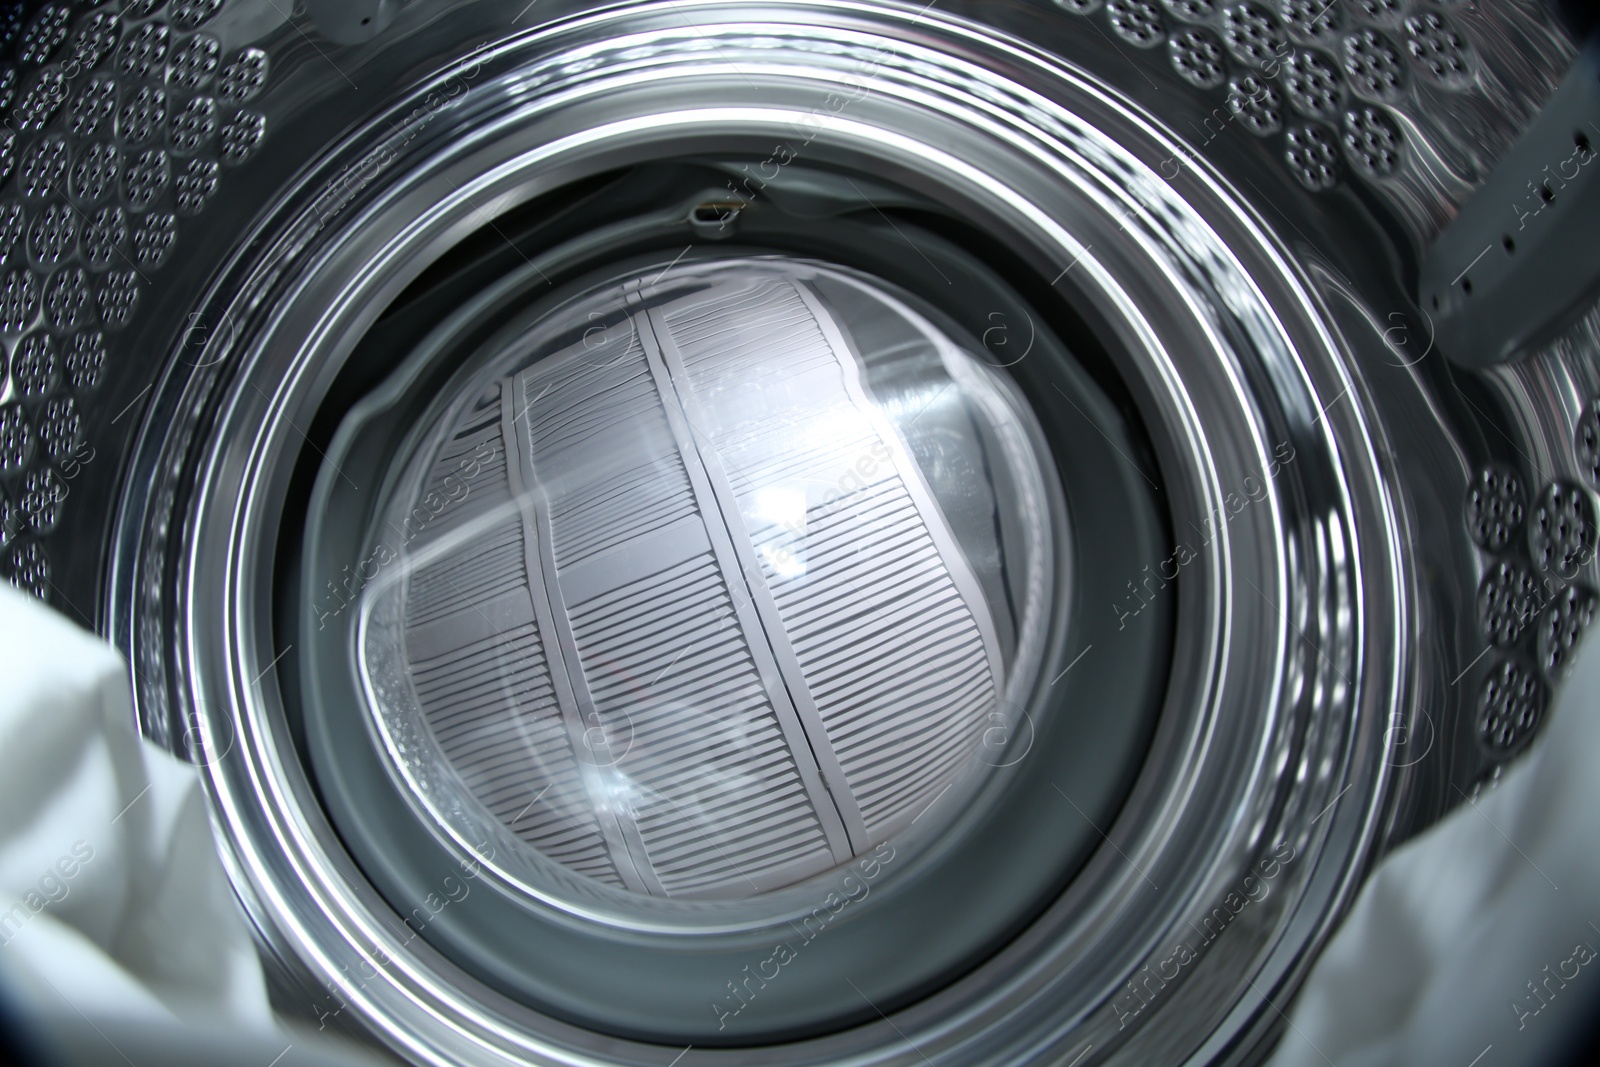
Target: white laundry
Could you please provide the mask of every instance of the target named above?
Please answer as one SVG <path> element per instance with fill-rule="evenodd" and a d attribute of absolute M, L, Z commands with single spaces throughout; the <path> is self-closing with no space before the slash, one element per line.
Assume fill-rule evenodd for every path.
<path fill-rule="evenodd" d="M 0 584 L 0 856 L 0 964 L 14 994 L 43 1011 L 159 1018 L 192 1014 L 258 1029 L 272 1026 L 261 969 L 213 843 L 205 798 L 194 770 L 136 735 L 126 663 L 106 643 L 22 593 Z"/>
<path fill-rule="evenodd" d="M 1394 1067 L 1539 1065 L 1568 1063 L 1568 1044 L 1592 1024 L 1600 996 L 1600 893 L 1600 776 L 1600 641 L 1589 640 L 1531 749 L 1510 768 L 1499 786 L 1472 803 L 1464 802 L 1436 826 L 1390 855 L 1373 875 L 1302 988 L 1272 1067 Z"/>

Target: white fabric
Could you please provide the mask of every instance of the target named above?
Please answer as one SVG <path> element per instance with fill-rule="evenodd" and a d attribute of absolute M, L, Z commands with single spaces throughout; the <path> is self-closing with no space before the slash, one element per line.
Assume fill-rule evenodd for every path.
<path fill-rule="evenodd" d="M 1533 746 L 1506 774 L 1500 785 L 1392 854 L 1381 864 L 1307 980 L 1271 1067 L 1424 1067 L 1432 1064 L 1485 1067 L 1561 1062 L 1575 1029 L 1593 1022 L 1600 991 L 1600 832 L 1600 641 L 1590 639 Z"/>
<path fill-rule="evenodd" d="M 159 1022 L 194 1016 L 263 1030 L 272 1026 L 260 965 L 215 849 L 205 799 L 194 770 L 135 735 L 126 663 L 108 645 L 22 593 L 0 582 L 0 964 L 10 993 L 41 1014 L 130 1017 Z"/>

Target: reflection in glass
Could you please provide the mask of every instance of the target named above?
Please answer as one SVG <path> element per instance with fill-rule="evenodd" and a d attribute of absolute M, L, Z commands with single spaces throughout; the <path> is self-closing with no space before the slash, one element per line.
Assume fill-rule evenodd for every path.
<path fill-rule="evenodd" d="M 520 855 L 499 860 L 540 896 L 611 892 L 678 899 L 751 898 L 825 873 L 904 831 L 955 785 L 969 786 L 1002 760 L 1006 711 L 1026 701 L 1034 683 L 1054 588 L 1053 488 L 1031 416 L 1010 382 L 902 298 L 861 277 L 813 264 L 765 257 L 690 264 L 603 287 L 502 337 L 395 478 L 379 531 L 398 546 L 363 590 L 359 664 L 377 722 L 407 782 L 456 837 L 495 836 Z"/>

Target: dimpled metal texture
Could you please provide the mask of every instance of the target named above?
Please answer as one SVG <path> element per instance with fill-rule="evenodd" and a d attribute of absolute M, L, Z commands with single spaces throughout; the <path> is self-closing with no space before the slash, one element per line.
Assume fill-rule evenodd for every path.
<path fill-rule="evenodd" d="M 1206 20 L 1214 14 L 1217 8 L 1217 0 L 1162 0 L 1163 6 L 1173 15 L 1184 20 L 1197 22 Z"/>
<path fill-rule="evenodd" d="M 1368 30 L 1340 39 L 1340 12 L 1330 4 L 1285 0 L 1273 9 L 1258 3 L 1221 4 L 1213 0 L 1162 0 L 1167 16 L 1195 25 L 1174 29 L 1164 52 L 1169 69 L 1192 88 L 1217 95 L 1226 111 L 1248 134 L 1274 140 L 1284 166 L 1304 188 L 1320 192 L 1335 188 L 1341 177 L 1338 146 L 1342 144 L 1354 171 L 1369 180 L 1393 176 L 1404 158 L 1404 137 L 1399 124 L 1378 107 L 1347 108 L 1346 90 L 1338 69 L 1342 56 L 1357 66 L 1366 98 L 1391 100 L 1404 82 L 1400 50 L 1380 39 L 1375 46 Z M 1107 5 L 1103 15 L 1108 30 L 1141 48 L 1151 48 L 1162 40 L 1158 13 L 1148 5 Z M 1286 126 L 1283 113 L 1286 99 L 1301 115 L 1315 121 Z M 1062 4 L 1069 11 L 1088 16 L 1100 10 L 1100 4 Z M 1290 41 L 1313 47 L 1291 48 Z"/>
<path fill-rule="evenodd" d="M 1231 81 L 1227 102 L 1229 109 L 1246 129 L 1257 136 L 1265 138 L 1279 132 L 1283 125 L 1282 100 L 1277 90 L 1271 84 L 1251 74 Z"/>
<path fill-rule="evenodd" d="M 1401 54 L 1377 29 L 1365 28 L 1344 38 L 1342 59 L 1345 73 L 1351 84 L 1359 94 L 1372 99 L 1387 100 L 1397 97 L 1404 84 L 1404 68 Z"/>
<path fill-rule="evenodd" d="M 1109 0 L 1105 9 L 1109 25 L 1117 36 L 1138 48 L 1153 48 L 1162 42 L 1165 34 L 1164 26 L 1159 9 L 1151 0 Z"/>
<path fill-rule="evenodd" d="M 1563 482 L 1554 482 L 1546 487 L 1529 518 L 1529 547 L 1535 566 L 1563 579 L 1570 579 L 1594 557 L 1596 539 L 1596 523 L 1593 505 L 1587 493 L 1578 486 Z"/>
<path fill-rule="evenodd" d="M 1300 183 L 1310 190 L 1321 191 L 1333 188 L 1339 182 L 1338 155 L 1333 136 L 1321 125 L 1297 124 L 1289 130 L 1286 139 L 1286 158 L 1291 171 Z"/>
<path fill-rule="evenodd" d="M 1426 11 L 1405 19 L 1406 42 L 1409 53 L 1435 82 L 1446 85 L 1459 85 L 1467 79 L 1469 73 L 1467 48 L 1461 37 L 1439 11 Z"/>
<path fill-rule="evenodd" d="M 1554 599 L 1539 620 L 1537 635 L 1537 653 L 1540 667 L 1552 682 L 1560 681 L 1570 664 L 1571 656 L 1584 632 L 1592 621 L 1596 605 L 1595 593 L 1574 584 L 1564 589 Z"/>
<path fill-rule="evenodd" d="M 1541 601 L 1538 581 L 1529 569 L 1520 563 L 1502 560 L 1495 563 L 1485 574 L 1480 585 L 1477 602 L 1480 625 L 1486 637 L 1497 646 L 1508 647 L 1514 645 L 1537 614 Z"/>
<path fill-rule="evenodd" d="M 21 260 L 23 252 L 22 240 L 26 219 L 21 207 L 15 200 L 0 201 L 0 265 L 7 266 L 17 265 Z"/>
<path fill-rule="evenodd" d="M 1343 119 L 1342 138 L 1347 158 L 1357 170 L 1368 176 L 1379 177 L 1390 175 L 1398 168 L 1401 157 L 1402 134 L 1388 114 L 1380 108 L 1369 106 L 1347 109 Z"/>
<path fill-rule="evenodd" d="M 35 65 L 44 63 L 67 36 L 71 13 L 67 4 L 45 4 L 22 34 L 16 56 L 24 65 Z"/>
<path fill-rule="evenodd" d="M 1201 29 L 1186 29 L 1174 35 L 1169 43 L 1173 67 L 1183 79 L 1198 88 L 1209 89 L 1222 84 L 1226 73 L 1223 48 L 1213 35 Z"/>
<path fill-rule="evenodd" d="M 134 3 L 44 4 L 26 21 L 0 25 L 0 40 L 12 62 L 0 64 L 0 106 L 7 120 L 0 139 L 0 301 L 0 514 L 0 573 L 18 587 L 48 600 L 51 589 L 50 535 L 70 507 L 71 477 L 91 452 L 84 430 L 113 417 L 132 399 L 100 396 L 105 367 L 117 359 L 115 335 L 137 316 L 142 292 L 182 240 L 183 220 L 202 214 L 220 184 L 219 163 L 245 164 L 267 133 L 265 116 L 245 106 L 268 82 L 269 58 L 260 48 L 229 46 L 225 34 L 210 29 L 225 0 L 140 0 Z"/>
<path fill-rule="evenodd" d="M 1332 40 L 1342 26 L 1339 5 L 1322 0 L 1281 0 L 1280 15 L 1287 27 L 1291 37 L 1305 43 L 1322 43 Z"/>
<path fill-rule="evenodd" d="M 1469 532 L 1477 544 L 1490 551 L 1499 551 L 1511 543 L 1524 518 L 1526 494 L 1521 478 L 1512 471 L 1495 466 L 1481 468 L 1468 488 L 1466 504 L 1466 521 Z"/>
<path fill-rule="evenodd" d="M 1284 40 L 1282 28 L 1272 15 L 1258 5 L 1248 3 L 1229 6 L 1223 13 L 1223 34 L 1229 50 L 1237 60 L 1250 67 L 1263 68 L 1280 53 Z"/>
<path fill-rule="evenodd" d="M 1516 660 L 1508 659 L 1498 664 L 1485 680 L 1480 693 L 1478 712 L 1478 731 L 1481 742 L 1496 756 L 1510 756 L 1520 750 L 1537 729 L 1548 701 L 1548 690 L 1533 671 Z"/>
<path fill-rule="evenodd" d="M 1574 431 L 1574 451 L 1582 472 L 1592 486 L 1600 488 L 1600 397 L 1588 402 Z"/>
<path fill-rule="evenodd" d="M 1155 22 L 1155 6 L 1092 0 L 1049 0 L 1049 7 L 1097 21 L 1100 34 L 1139 46 L 1125 58 L 1136 64 L 1159 64 L 1188 86 L 1210 96 L 1247 133 L 1270 141 L 1286 171 L 1303 187 L 1317 193 L 1333 190 L 1349 178 L 1370 184 L 1393 205 L 1417 240 L 1424 243 L 1452 217 L 1457 203 L 1522 130 L 1516 117 L 1489 127 L 1482 123 L 1489 108 L 1524 117 L 1540 102 L 1523 94 L 1527 57 L 1506 49 L 1504 31 L 1471 5 L 1426 3 L 1421 0 L 1245 0 L 1161 0 L 1162 13 L 1174 23 L 1167 49 L 1153 47 L 1164 39 Z M 1494 19 L 1527 20 L 1531 5 L 1510 3 Z M 1418 137 L 1430 144 L 1420 157 L 1408 142 Z M 1221 42 L 1225 55 L 1214 60 L 1211 43 Z M 1219 135 L 1208 126 L 1201 147 Z M 1302 121 L 1284 121 L 1286 106 Z"/>
<path fill-rule="evenodd" d="M 1342 83 L 1334 62 L 1317 51 L 1303 50 L 1292 54 L 1285 62 L 1285 87 L 1290 102 L 1294 109 L 1309 118 L 1330 119 L 1336 114 L 1342 98 Z"/>
<path fill-rule="evenodd" d="M 119 151 L 113 143 L 93 142 L 79 152 L 72 174 L 72 193 L 79 205 L 93 204 L 103 199 L 113 190 L 120 167 Z"/>

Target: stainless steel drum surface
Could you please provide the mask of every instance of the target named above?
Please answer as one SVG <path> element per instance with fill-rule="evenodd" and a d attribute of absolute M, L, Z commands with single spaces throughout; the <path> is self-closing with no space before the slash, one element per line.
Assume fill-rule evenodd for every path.
<path fill-rule="evenodd" d="M 225 865 L 258 936 L 280 1011 L 358 1034 L 415 1063 L 618 1065 L 1259 1063 L 1307 971 L 1378 858 L 1493 781 L 1534 734 L 1595 603 L 1600 313 L 1512 363 L 1468 371 L 1438 352 L 1416 265 L 1564 76 L 1576 44 L 1540 2 L 1161 0 L 646 0 L 624 4 L 141 0 L 130 4 L 25 5 L 7 22 L 0 139 L 0 549 L 10 579 L 107 634 L 130 658 L 141 730 L 201 768 Z"/>

